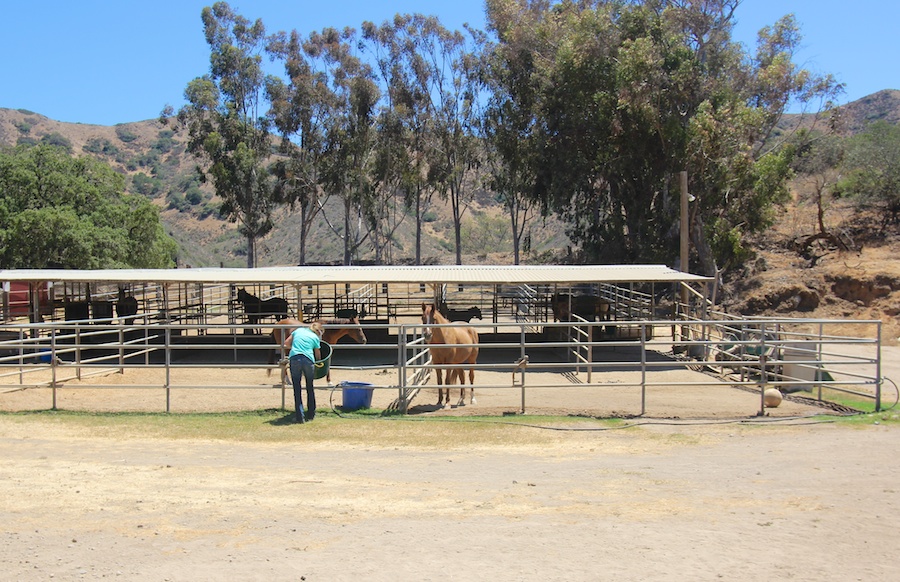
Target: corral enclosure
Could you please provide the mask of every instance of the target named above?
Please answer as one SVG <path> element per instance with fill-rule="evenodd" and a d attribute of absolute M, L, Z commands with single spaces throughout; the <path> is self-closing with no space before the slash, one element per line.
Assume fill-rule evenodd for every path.
<path fill-rule="evenodd" d="M 122 382 L 134 389 L 165 391 L 164 410 L 172 410 L 172 391 L 207 390 L 215 386 L 280 394 L 283 406 L 285 385 L 279 374 L 265 375 L 278 367 L 270 334 L 279 314 L 251 310 L 238 300 L 241 290 L 262 302 L 277 298 L 293 316 L 307 321 L 357 315 L 369 341 L 364 345 L 342 342 L 329 363 L 342 380 L 375 379 L 376 406 L 397 412 L 427 411 L 435 381 L 421 317 L 423 303 L 435 303 L 447 314 L 467 319 L 480 334 L 475 391 L 489 398 L 490 406 L 471 406 L 466 412 L 524 413 L 535 409 L 542 398 L 556 402 L 555 410 L 610 416 L 657 414 L 655 403 L 674 397 L 681 417 L 705 414 L 689 411 L 687 389 L 703 389 L 712 399 L 733 397 L 736 387 L 758 394 L 758 414 L 769 413 L 761 397 L 766 387 L 801 393 L 821 402 L 838 392 L 871 401 L 876 410 L 881 406 L 880 322 L 744 319 L 717 313 L 707 301 L 709 279 L 655 265 L 587 266 L 371 267 L 311 267 L 248 269 L 191 269 L 164 271 L 1 271 L 0 280 L 29 288 L 28 319 L 23 319 L 21 301 L 12 309 L 12 293 L 4 293 L 0 381 L 12 390 L 49 389 L 42 407 L 57 407 L 59 390 L 83 390 L 110 385 L 109 374 L 142 371 L 143 382 Z M 200 383 L 188 373 L 199 369 L 214 370 Z"/>

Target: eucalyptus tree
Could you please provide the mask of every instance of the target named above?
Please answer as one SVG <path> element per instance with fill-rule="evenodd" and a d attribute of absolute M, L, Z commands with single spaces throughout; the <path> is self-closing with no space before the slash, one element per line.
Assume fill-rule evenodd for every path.
<path fill-rule="evenodd" d="M 325 149 L 321 167 L 321 184 L 342 199 L 343 211 L 343 226 L 338 228 L 323 211 L 324 217 L 332 229 L 344 242 L 343 264 L 350 264 L 354 255 L 370 236 L 374 222 L 378 216 L 373 207 L 374 185 L 372 170 L 374 161 L 376 137 L 376 107 L 380 97 L 380 92 L 373 78 L 372 68 L 355 53 L 358 47 L 356 32 L 348 28 L 341 31 L 327 27 L 320 33 L 311 34 L 307 44 L 310 56 L 323 58 L 328 65 L 335 100 L 325 124 Z"/>
<path fill-rule="evenodd" d="M 703 270 L 711 274 L 721 265 L 741 259 L 741 237 L 770 223 L 772 205 L 785 197 L 791 149 L 765 140 L 791 100 L 812 103 L 832 95 L 838 87 L 830 77 L 819 77 L 797 67 L 791 60 L 800 38 L 795 22 L 790 15 L 762 32 L 754 57 L 730 37 L 739 0 L 604 0 L 550 3 L 525 0 L 488 0 L 488 23 L 505 34 L 497 38 L 502 46 L 525 34 L 509 16 L 517 12 L 533 15 L 520 21 L 539 42 L 534 48 L 535 94 L 525 90 L 517 105 L 537 112 L 535 195 L 544 212 L 557 212 L 569 225 L 569 237 L 580 243 L 588 260 L 623 261 L 673 260 L 677 252 L 678 198 L 672 183 L 680 170 L 688 170 L 691 179 L 693 238 Z"/>
<path fill-rule="evenodd" d="M 390 89 L 397 119 L 407 138 L 408 169 L 404 181 L 416 213 L 416 262 L 421 261 L 421 233 L 422 219 L 435 193 L 450 203 L 452 209 L 457 263 L 461 263 L 460 225 L 475 189 L 466 187 L 471 180 L 471 173 L 478 165 L 480 154 L 477 131 L 481 89 L 477 75 L 478 51 L 483 43 L 483 33 L 468 29 L 469 36 L 445 28 L 436 17 L 414 14 L 400 16 L 380 27 L 369 24 L 364 27 L 365 35 L 386 51 L 390 69 Z"/>
<path fill-rule="evenodd" d="M 275 203 L 273 187 L 266 165 L 271 152 L 270 123 L 265 114 L 265 79 L 261 64 L 267 40 L 262 20 L 252 22 L 234 12 L 226 2 L 217 2 L 201 11 L 205 37 L 210 49 L 210 73 L 191 81 L 184 92 L 187 103 L 178 113 L 178 119 L 188 130 L 188 150 L 203 161 L 196 168 L 204 180 L 211 180 L 222 202 L 221 214 L 238 223 L 238 230 L 247 239 L 247 266 L 254 267 L 257 261 L 257 241 L 273 229 L 272 213 Z"/>
<path fill-rule="evenodd" d="M 440 23 L 435 16 L 414 15 L 396 15 L 392 22 L 385 22 L 380 27 L 368 22 L 363 25 L 364 36 L 372 46 L 389 97 L 390 123 L 384 125 L 402 144 L 402 149 L 393 147 L 396 157 L 393 167 L 404 195 L 404 204 L 415 213 L 415 264 L 422 264 L 422 228 L 425 214 L 429 211 L 436 188 L 434 177 L 430 172 L 429 155 L 433 150 L 435 106 L 433 99 L 435 69 L 428 60 L 428 53 L 422 49 L 425 43 L 439 33 Z"/>
<path fill-rule="evenodd" d="M 378 110 L 375 156 L 373 171 L 374 188 L 373 211 L 377 216 L 373 226 L 373 243 L 377 262 L 389 259 L 395 245 L 394 236 L 417 201 L 417 149 L 415 145 L 416 134 L 409 121 L 415 113 L 414 104 L 410 103 L 409 70 L 403 49 L 403 24 L 411 17 L 397 14 L 393 21 L 378 26 L 369 21 L 362 24 L 363 49 L 371 55 L 382 98 Z M 420 257 L 421 222 L 417 220 L 416 256 Z"/>
<path fill-rule="evenodd" d="M 438 195 L 449 201 L 452 210 L 455 244 L 456 264 L 462 264 L 461 226 L 464 215 L 475 193 L 473 173 L 478 171 L 482 158 L 479 131 L 480 109 L 484 95 L 479 72 L 479 53 L 484 43 L 484 34 L 468 28 L 468 37 L 459 31 L 450 31 L 437 23 L 422 37 L 419 46 L 423 61 L 430 70 L 431 83 L 427 94 L 430 98 L 433 112 L 432 131 L 428 157 L 429 181 L 435 185 Z"/>
<path fill-rule="evenodd" d="M 500 41 L 486 47 L 482 54 L 482 77 L 489 89 L 489 97 L 482 117 L 486 164 L 488 169 L 486 183 L 489 189 L 499 198 L 506 210 L 511 230 L 514 262 L 520 263 L 523 238 L 528 224 L 533 218 L 537 204 L 534 195 L 536 176 L 535 161 L 539 119 L 537 109 L 540 79 L 538 60 L 547 53 L 546 40 L 538 37 L 536 23 L 546 12 L 549 3 L 545 1 L 526 5 L 513 4 L 495 5 L 491 30 Z"/>
<path fill-rule="evenodd" d="M 323 186 L 322 167 L 326 153 L 326 129 L 330 119 L 337 114 L 338 100 L 331 87 L 332 80 L 329 67 L 318 45 L 307 40 L 294 30 L 289 34 L 279 33 L 270 38 L 268 50 L 275 57 L 284 62 L 287 84 L 279 77 L 271 76 L 267 79 L 266 90 L 271 103 L 270 117 L 281 135 L 280 159 L 273 163 L 271 170 L 275 177 L 274 191 L 278 202 L 287 203 L 292 208 L 298 207 L 301 215 L 299 264 L 306 264 L 306 243 L 316 218 L 330 196 Z"/>

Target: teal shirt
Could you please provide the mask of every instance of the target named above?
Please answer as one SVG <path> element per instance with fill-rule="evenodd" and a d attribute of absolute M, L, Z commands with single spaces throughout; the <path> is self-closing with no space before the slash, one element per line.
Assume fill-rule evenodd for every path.
<path fill-rule="evenodd" d="M 291 348 L 289 354 L 289 358 L 297 354 L 302 354 L 306 356 L 314 362 L 317 361 L 313 350 L 319 349 L 321 345 L 321 341 L 319 336 L 307 327 L 301 327 L 294 330 L 292 334 L 292 339 Z"/>

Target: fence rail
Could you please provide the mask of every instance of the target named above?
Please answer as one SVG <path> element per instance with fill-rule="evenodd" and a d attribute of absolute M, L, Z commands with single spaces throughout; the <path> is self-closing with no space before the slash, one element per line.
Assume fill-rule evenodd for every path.
<path fill-rule="evenodd" d="M 787 393 L 799 391 L 821 401 L 846 396 L 871 402 L 876 412 L 882 408 L 881 321 L 758 319 L 735 320 L 657 320 L 545 323 L 538 332 L 534 322 L 471 323 L 484 334 L 476 369 L 511 374 L 511 383 L 476 384 L 475 389 L 498 388 L 521 390 L 524 413 L 527 390 L 572 388 L 575 375 L 579 390 L 632 387 L 641 389 L 641 415 L 646 411 L 647 388 L 692 385 L 721 385 L 746 387 L 760 392 L 760 413 L 764 411 L 762 393 L 771 386 Z M 47 387 L 54 389 L 53 403 L 56 407 L 56 390 L 72 379 L 81 380 L 80 388 L 108 386 L 83 382 L 92 375 L 141 368 L 166 370 L 164 382 L 140 386 L 182 390 L 197 387 L 175 382 L 179 369 L 208 368 L 252 368 L 277 370 L 277 358 L 269 358 L 275 347 L 266 336 L 248 333 L 251 326 L 234 322 L 203 325 L 180 323 L 108 321 L 58 322 L 3 327 L 0 345 L 0 389 Z M 342 363 L 332 362 L 332 369 L 395 369 L 395 380 L 376 389 L 397 390 L 397 409 L 404 411 L 434 374 L 423 337 L 426 326 L 420 323 L 362 325 L 368 336 L 381 338 L 366 345 L 341 344 Z M 273 384 L 234 384 L 225 372 L 204 387 L 273 388 Z M 674 381 L 656 373 L 676 369 L 700 372 L 689 381 Z M 627 339 L 608 332 L 611 326 L 627 326 L 636 333 Z M 552 373 L 552 380 L 532 381 L 536 371 Z M 628 380 L 614 379 L 608 372 L 630 373 Z"/>

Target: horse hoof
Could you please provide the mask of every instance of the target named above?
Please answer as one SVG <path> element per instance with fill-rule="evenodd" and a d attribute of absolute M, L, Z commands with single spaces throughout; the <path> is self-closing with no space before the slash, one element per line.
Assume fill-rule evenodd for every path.
<path fill-rule="evenodd" d="M 470 403 L 471 405 L 475 405 L 476 404 L 476 400 L 474 398 L 472 399 L 471 399 Z"/>

